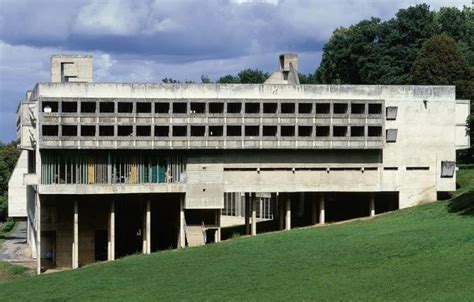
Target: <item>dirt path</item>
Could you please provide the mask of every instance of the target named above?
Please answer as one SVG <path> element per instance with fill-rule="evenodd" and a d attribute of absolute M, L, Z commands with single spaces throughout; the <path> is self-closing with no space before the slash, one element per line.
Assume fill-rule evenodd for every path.
<path fill-rule="evenodd" d="M 15 230 L 13 232 L 6 236 L 5 240 L 3 243 L 0 253 L 0 261 L 5 261 L 13 263 L 20 264 L 30 267 L 33 263 L 34 266 L 34 261 L 31 257 L 30 250 L 27 243 L 27 227 L 26 222 L 22 221 L 17 223 Z"/>

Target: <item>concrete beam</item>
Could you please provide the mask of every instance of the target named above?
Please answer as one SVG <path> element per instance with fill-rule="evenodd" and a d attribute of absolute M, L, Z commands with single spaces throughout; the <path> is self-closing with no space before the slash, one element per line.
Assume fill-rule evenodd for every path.
<path fill-rule="evenodd" d="M 373 193 L 369 193 L 369 201 L 370 217 L 376 216 L 375 215 L 375 194 Z"/>
<path fill-rule="evenodd" d="M 251 204 L 252 217 L 251 224 L 251 234 L 252 236 L 256 236 L 257 232 L 256 221 L 256 216 L 257 200 L 254 193 L 253 195 L 252 193 Z"/>
<path fill-rule="evenodd" d="M 73 255 L 72 268 L 75 269 L 79 267 L 79 238 L 79 227 L 78 206 L 78 202 L 76 199 L 74 202 L 74 216 L 73 235 L 74 239 L 73 244 Z"/>
<path fill-rule="evenodd" d="M 290 230 L 291 228 L 291 205 L 290 194 L 287 195 L 286 204 L 286 211 L 285 224 L 285 228 L 286 230 Z"/>
<path fill-rule="evenodd" d="M 325 224 L 325 198 L 324 193 L 321 193 L 319 197 L 319 224 Z"/>

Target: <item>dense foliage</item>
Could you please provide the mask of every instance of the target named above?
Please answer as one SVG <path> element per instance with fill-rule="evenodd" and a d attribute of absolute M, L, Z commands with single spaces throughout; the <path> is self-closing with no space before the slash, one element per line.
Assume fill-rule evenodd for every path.
<path fill-rule="evenodd" d="M 231 75 L 226 75 L 218 79 L 217 83 L 232 84 L 240 83 L 243 84 L 260 84 L 264 82 L 270 75 L 267 73 L 257 69 L 245 69 L 241 71 L 240 71 L 237 76 Z"/>
<path fill-rule="evenodd" d="M 20 153 L 13 143 L 7 144 L 0 144 L 0 221 L 5 221 L 7 217 L 8 213 L 7 209 L 8 201 L 7 192 L 8 194 L 8 182 L 13 171 Z"/>

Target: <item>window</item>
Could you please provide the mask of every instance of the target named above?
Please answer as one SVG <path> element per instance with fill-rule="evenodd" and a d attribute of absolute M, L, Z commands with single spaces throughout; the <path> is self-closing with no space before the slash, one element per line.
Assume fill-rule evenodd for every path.
<path fill-rule="evenodd" d="M 268 114 L 278 113 L 277 112 L 278 104 L 276 103 L 263 103 L 263 113 Z"/>
<path fill-rule="evenodd" d="M 209 136 L 213 137 L 218 136 L 223 136 L 223 126 L 209 126 Z"/>
<path fill-rule="evenodd" d="M 305 137 L 309 137 L 313 135 L 313 127 L 311 126 L 298 126 L 298 136 Z"/>
<path fill-rule="evenodd" d="M 351 126 L 351 137 L 363 137 L 365 134 L 365 130 L 364 126 Z"/>
<path fill-rule="evenodd" d="M 298 106 L 298 112 L 301 114 L 310 114 L 312 113 L 312 109 L 313 105 L 312 103 L 299 103 Z"/>
<path fill-rule="evenodd" d="M 42 104 L 42 112 L 49 113 L 54 112 L 58 112 L 58 102 L 52 101 L 43 101 Z"/>
<path fill-rule="evenodd" d="M 368 136 L 371 137 L 378 137 L 382 136 L 382 127 L 378 126 L 369 126 L 368 129 Z"/>
<path fill-rule="evenodd" d="M 171 104 L 162 102 L 158 102 L 156 103 L 155 104 L 155 113 L 161 113 L 168 114 L 169 112 L 170 105 Z"/>
<path fill-rule="evenodd" d="M 219 102 L 217 103 L 212 102 L 210 103 L 209 104 L 209 113 L 212 114 L 219 114 L 224 113 L 224 104 Z"/>
<path fill-rule="evenodd" d="M 333 126 L 333 136 L 336 137 L 345 137 L 347 134 L 347 127 L 345 126 Z"/>
<path fill-rule="evenodd" d="M 441 164 L 441 177 L 448 177 L 450 178 L 454 176 L 455 170 L 456 165 L 454 161 L 442 161 Z"/>
<path fill-rule="evenodd" d="M 96 111 L 96 102 L 81 102 L 81 113 L 95 113 Z"/>
<path fill-rule="evenodd" d="M 63 125 L 62 128 L 62 136 L 77 136 L 77 126 L 75 125 Z"/>
<path fill-rule="evenodd" d="M 317 103 L 316 106 L 316 114 L 329 114 L 330 112 L 330 104 L 328 103 Z"/>
<path fill-rule="evenodd" d="M 396 120 L 397 116 L 398 107 L 392 106 L 390 107 L 386 107 L 386 119 L 389 120 Z"/>
<path fill-rule="evenodd" d="M 147 126 L 143 125 L 141 126 L 136 126 L 136 135 L 139 136 L 151 136 L 151 126 Z"/>
<path fill-rule="evenodd" d="M 83 126 L 85 125 L 81 126 L 81 136 L 91 137 L 96 135 L 96 127 L 94 126 Z"/>
<path fill-rule="evenodd" d="M 114 113 L 115 109 L 115 105 L 114 102 L 101 102 L 100 105 L 99 110 L 100 108 L 100 113 Z"/>
<path fill-rule="evenodd" d="M 277 126 L 263 126 L 263 136 L 269 137 L 270 136 L 277 136 Z"/>
<path fill-rule="evenodd" d="M 118 113 L 132 113 L 133 111 L 133 103 L 131 102 L 119 102 L 118 105 Z"/>
<path fill-rule="evenodd" d="M 386 132 L 386 141 L 389 142 L 396 142 L 397 140 L 397 129 L 387 129 Z"/>
<path fill-rule="evenodd" d="M 242 131 L 241 126 L 227 126 L 226 131 L 227 129 L 227 136 L 240 136 L 242 135 Z"/>
<path fill-rule="evenodd" d="M 196 102 L 192 102 L 190 105 L 190 113 L 205 113 L 206 109 L 206 103 L 199 102 L 201 103 Z"/>
<path fill-rule="evenodd" d="M 365 112 L 365 104 L 363 103 L 352 103 L 351 106 L 351 113 L 354 114 L 364 114 Z"/>
<path fill-rule="evenodd" d="M 245 113 L 252 114 L 256 114 L 260 112 L 260 103 L 245 103 Z"/>
<path fill-rule="evenodd" d="M 296 135 L 295 134 L 295 126 L 281 126 L 280 131 L 282 137 L 287 137 Z"/>
<path fill-rule="evenodd" d="M 77 102 L 62 102 L 62 112 L 67 113 L 77 113 Z"/>
<path fill-rule="evenodd" d="M 151 103 L 149 102 L 137 102 L 137 113 L 151 113 Z"/>
<path fill-rule="evenodd" d="M 245 136 L 259 136 L 259 126 L 245 126 Z"/>
<path fill-rule="evenodd" d="M 191 136 L 205 136 L 205 126 L 191 126 Z"/>
<path fill-rule="evenodd" d="M 172 129 L 172 135 L 176 137 L 182 137 L 187 136 L 187 126 L 173 126 Z"/>
<path fill-rule="evenodd" d="M 369 104 L 368 107 L 368 113 L 371 114 L 381 114 L 382 112 L 382 104 Z"/>
<path fill-rule="evenodd" d="M 114 126 L 110 125 L 100 125 L 99 128 L 99 136 L 114 136 Z"/>
<path fill-rule="evenodd" d="M 412 167 L 406 167 L 406 170 L 412 171 L 421 170 L 427 170 L 431 169 L 429 167 L 421 166 L 414 166 Z"/>
<path fill-rule="evenodd" d="M 169 135 L 169 126 L 155 126 L 155 136 L 158 137 L 168 137 Z"/>
<path fill-rule="evenodd" d="M 330 135 L 330 127 L 328 126 L 317 126 L 316 129 L 316 136 L 319 137 L 329 137 Z"/>
<path fill-rule="evenodd" d="M 58 136 L 59 134 L 59 127 L 56 125 L 43 125 L 42 128 L 42 135 L 45 136 Z"/>
<path fill-rule="evenodd" d="M 336 114 L 346 114 L 348 109 L 348 104 L 342 103 L 334 103 L 333 106 L 333 113 Z"/>
<path fill-rule="evenodd" d="M 187 112 L 187 103 L 183 102 L 176 102 L 178 103 L 173 103 L 173 113 L 182 114 L 188 113 Z"/>
<path fill-rule="evenodd" d="M 242 103 L 228 103 L 227 106 L 227 113 L 236 114 L 241 113 L 242 105 Z"/>
<path fill-rule="evenodd" d="M 281 103 L 281 113 L 284 114 L 290 114 L 295 113 L 295 103 Z"/>
<path fill-rule="evenodd" d="M 118 136 L 132 136 L 133 134 L 133 126 L 118 126 Z"/>

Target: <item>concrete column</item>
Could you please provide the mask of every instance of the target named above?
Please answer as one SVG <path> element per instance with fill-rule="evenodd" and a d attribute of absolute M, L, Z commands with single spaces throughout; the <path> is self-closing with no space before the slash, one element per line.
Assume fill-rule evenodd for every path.
<path fill-rule="evenodd" d="M 313 199 L 312 201 L 311 208 L 311 224 L 313 225 L 317 224 L 318 208 L 318 201 L 317 199 Z"/>
<path fill-rule="evenodd" d="M 245 221 L 246 235 L 250 234 L 250 222 L 249 224 L 250 216 L 250 202 L 249 193 L 245 193 Z"/>
<path fill-rule="evenodd" d="M 109 232 L 108 253 L 108 260 L 111 261 L 115 260 L 115 203 L 113 200 L 110 205 L 109 222 Z"/>
<path fill-rule="evenodd" d="M 217 209 L 216 212 L 216 223 L 218 228 L 217 229 L 215 235 L 215 242 L 217 243 L 221 241 L 221 222 L 220 224 L 221 218 L 221 209 Z"/>
<path fill-rule="evenodd" d="M 256 216 L 257 200 L 255 194 L 256 193 L 252 194 L 251 203 L 252 218 L 251 225 L 251 234 L 252 236 L 256 236 L 257 232 L 256 223 Z"/>
<path fill-rule="evenodd" d="M 283 197 L 281 194 L 277 194 L 278 211 L 279 223 L 279 229 L 282 230 L 284 229 L 285 220 L 284 222 L 285 215 L 284 210 L 285 210 L 283 206 L 284 204 Z"/>
<path fill-rule="evenodd" d="M 373 193 L 369 193 L 369 203 L 370 213 L 370 217 L 376 216 L 375 215 L 375 194 Z"/>
<path fill-rule="evenodd" d="M 178 248 L 184 248 L 185 246 L 185 219 L 184 204 L 185 202 L 184 195 L 180 197 L 180 210 L 179 229 L 179 239 Z"/>
<path fill-rule="evenodd" d="M 151 207 L 150 200 L 147 200 L 146 211 L 146 254 L 150 254 L 151 252 Z"/>
<path fill-rule="evenodd" d="M 325 224 L 325 198 L 323 193 L 321 193 L 321 195 L 319 197 L 319 224 Z"/>
<path fill-rule="evenodd" d="M 290 230 L 291 228 L 291 205 L 290 194 L 287 195 L 286 204 L 286 211 L 285 224 L 285 228 L 286 230 Z"/>
<path fill-rule="evenodd" d="M 36 218 L 36 272 L 38 275 L 41 274 L 41 205 L 40 198 L 38 193 L 36 193 L 36 214 L 35 212 Z"/>
<path fill-rule="evenodd" d="M 74 239 L 73 246 L 73 259 L 72 268 L 75 269 L 79 267 L 79 258 L 78 260 L 79 254 L 79 245 L 78 247 L 79 241 L 78 237 L 79 233 L 79 227 L 78 222 L 79 224 L 78 209 L 78 202 L 76 199 L 74 202 L 74 218 L 73 235 Z"/>

